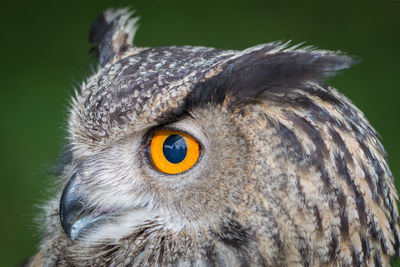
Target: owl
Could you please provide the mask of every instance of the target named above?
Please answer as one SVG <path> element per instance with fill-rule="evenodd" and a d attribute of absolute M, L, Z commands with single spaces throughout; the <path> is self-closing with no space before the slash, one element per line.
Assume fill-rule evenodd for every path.
<path fill-rule="evenodd" d="M 128 9 L 111 9 L 97 17 L 90 30 L 90 41 L 98 58 L 98 70 L 83 83 L 71 102 L 68 121 L 67 144 L 58 173 L 60 189 L 45 207 L 42 216 L 43 234 L 38 253 L 26 262 L 26 266 L 389 266 L 393 258 L 399 255 L 399 234 L 396 191 L 384 150 L 375 131 L 362 113 L 343 95 L 323 81 L 354 63 L 352 58 L 340 52 L 331 52 L 277 42 L 259 45 L 240 51 L 190 46 L 136 47 L 133 43 L 137 20 Z"/>

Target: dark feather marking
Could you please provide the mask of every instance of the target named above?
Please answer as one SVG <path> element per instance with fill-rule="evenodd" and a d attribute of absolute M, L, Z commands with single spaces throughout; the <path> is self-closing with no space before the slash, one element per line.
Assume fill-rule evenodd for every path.
<path fill-rule="evenodd" d="M 355 266 L 361 266 L 361 264 L 359 254 L 356 250 L 355 247 L 352 247 L 351 251 L 352 257 L 352 265 Z"/>
<path fill-rule="evenodd" d="M 314 206 L 314 216 L 315 216 L 319 232 L 320 231 L 324 230 L 323 229 L 322 220 L 319 210 L 317 206 Z"/>
<path fill-rule="evenodd" d="M 384 254 L 387 254 L 387 243 L 386 238 L 385 238 L 383 233 L 382 232 L 380 241 L 381 245 L 382 251 Z"/>
<path fill-rule="evenodd" d="M 134 232 L 130 235 L 125 238 L 125 239 L 136 240 L 141 237 L 143 237 L 144 240 L 149 235 L 149 231 L 148 230 L 152 228 L 155 225 L 148 224 L 150 225 L 143 225 L 142 228 L 141 228 Z"/>
<path fill-rule="evenodd" d="M 312 165 L 316 167 L 321 174 L 321 179 L 323 180 L 326 190 L 331 188 L 330 178 L 325 166 L 324 158 L 328 153 L 325 143 L 318 130 L 314 128 L 310 122 L 303 118 L 299 117 L 295 114 L 287 113 L 286 116 L 289 120 L 293 122 L 295 126 L 303 130 L 308 136 L 315 145 L 315 150 L 311 154 L 311 159 Z"/>
<path fill-rule="evenodd" d="M 340 135 L 337 131 L 330 127 L 329 128 L 329 132 L 332 138 L 332 141 L 337 145 L 338 149 L 338 151 L 342 152 L 344 155 L 344 159 L 349 163 L 353 163 L 353 158 L 346 145 Z"/>
<path fill-rule="evenodd" d="M 377 239 L 378 241 L 379 236 L 379 232 L 378 227 L 375 220 L 371 220 L 369 223 L 369 228 L 371 236 L 372 239 L 376 241 Z"/>
<path fill-rule="evenodd" d="M 151 234 L 151 232 L 146 230 L 143 236 L 144 239 L 147 239 Z"/>
<path fill-rule="evenodd" d="M 296 183 L 297 191 L 299 195 L 300 199 L 307 208 L 310 209 L 305 200 L 305 196 L 303 190 L 303 188 L 300 181 L 300 177 L 296 175 Z M 322 223 L 322 219 L 320 215 L 320 213 L 317 206 L 314 206 L 313 209 L 313 214 L 317 223 L 317 227 L 318 231 L 322 231 L 323 229 Z"/>
<path fill-rule="evenodd" d="M 385 182 L 384 177 L 384 171 L 381 166 L 377 159 L 373 156 L 371 152 L 367 146 L 364 142 L 358 139 L 358 142 L 360 146 L 364 153 L 371 163 L 374 169 L 376 174 L 378 177 L 378 182 L 376 183 L 377 189 L 378 194 L 383 198 L 381 199 L 385 199 L 384 186 Z"/>
<path fill-rule="evenodd" d="M 378 180 L 375 184 L 376 184 L 378 194 L 381 196 L 382 200 L 386 200 L 386 181 L 385 176 L 386 174 L 384 169 L 387 169 L 386 166 L 382 166 L 378 159 L 372 154 L 367 145 L 364 141 L 365 141 L 366 135 L 360 132 L 355 124 L 358 122 L 352 122 L 350 124 L 353 130 L 356 134 L 357 141 L 359 144 L 365 155 L 370 162 L 376 173 Z M 379 141 L 375 137 L 377 134 L 372 128 L 363 124 L 357 124 L 362 127 L 364 130 L 368 132 L 369 136 L 373 137 L 376 142 L 375 142 L 378 146 L 378 148 L 383 155 L 386 155 L 386 153 Z M 387 201 L 384 202 L 385 207 L 390 210 L 392 209 Z M 391 176 L 390 172 L 388 175 Z"/>
<path fill-rule="evenodd" d="M 363 163 L 361 166 L 361 167 L 363 171 L 365 178 L 371 191 L 372 195 L 372 197 L 377 204 L 380 205 L 381 201 L 377 195 L 376 186 L 373 180 L 372 179 L 371 175 L 367 168 Z"/>
<path fill-rule="evenodd" d="M 161 237 L 161 239 L 159 247 L 159 254 L 158 261 L 157 259 L 159 265 L 161 266 L 163 262 L 164 249 L 165 243 L 165 237 L 163 237 L 165 236 Z"/>
<path fill-rule="evenodd" d="M 384 206 L 390 211 L 392 211 L 390 221 L 391 228 L 395 238 L 395 244 L 397 249 L 395 253 L 400 253 L 398 252 L 400 245 L 400 241 L 398 235 L 394 229 L 398 228 L 397 227 L 397 217 L 394 212 L 394 208 L 393 203 L 391 199 L 390 191 L 386 189 L 386 185 L 385 176 L 386 174 L 380 162 L 374 157 L 369 149 L 365 143 L 360 140 L 357 140 L 360 146 L 364 153 L 371 163 L 373 167 L 378 178 L 378 180 L 375 184 L 377 189 L 377 192 L 381 198 L 379 198 L 383 201 L 379 201 L 380 205 L 383 202 Z M 378 237 L 376 230 L 372 230 L 372 231 L 377 239 Z M 376 228 L 375 222 L 371 225 Z M 364 166 L 364 172 L 366 169 Z"/>
<path fill-rule="evenodd" d="M 345 113 L 347 121 L 350 126 L 351 129 L 354 133 L 357 139 L 357 140 L 364 141 L 365 137 L 365 134 L 359 130 L 358 126 L 362 126 L 359 123 L 359 118 L 353 115 L 349 116 L 350 115 L 346 114 Z M 348 114 L 352 114 L 354 113 L 350 113 Z M 351 118 L 352 117 L 354 118 Z"/>
<path fill-rule="evenodd" d="M 363 258 L 364 262 L 365 262 L 369 259 L 371 255 L 371 251 L 369 241 L 370 240 L 363 235 L 360 235 L 361 243 L 362 244 Z"/>
<path fill-rule="evenodd" d="M 241 103 L 250 101 L 257 97 L 265 91 L 277 88 L 293 88 L 301 86 L 307 81 L 315 80 L 316 81 L 333 75 L 334 72 L 349 67 L 353 62 L 352 58 L 336 53 L 323 53 L 314 52 L 282 51 L 271 54 L 266 54 L 271 50 L 277 47 L 280 44 L 269 44 L 263 48 L 230 60 L 225 63 L 221 72 L 214 76 L 197 84 L 193 89 L 187 99 L 187 105 L 190 109 L 200 105 L 200 106 L 211 102 L 217 104 L 223 103 L 228 96 L 232 97 L 233 103 Z"/>
<path fill-rule="evenodd" d="M 302 117 L 298 117 L 301 122 L 302 120 L 302 128 L 313 142 L 315 146 L 317 154 L 318 154 L 323 157 L 327 156 L 328 154 L 328 150 L 319 130 L 314 127 L 310 121 L 305 118 Z"/>
<path fill-rule="evenodd" d="M 329 243 L 329 261 L 331 261 L 335 259 L 337 254 L 338 254 L 339 245 L 339 241 L 337 237 L 333 232 L 331 235 L 331 241 Z"/>
<path fill-rule="evenodd" d="M 246 247 L 252 238 L 252 235 L 250 231 L 250 228 L 244 228 L 241 224 L 236 221 L 232 219 L 227 223 L 225 223 L 220 226 L 220 231 L 217 235 L 223 243 L 237 249 L 243 248 L 247 248 Z"/>
<path fill-rule="evenodd" d="M 310 94 L 319 98 L 324 101 L 333 105 L 333 106 L 340 107 L 344 105 L 344 103 L 334 95 L 327 89 L 325 89 L 325 88 L 329 88 L 329 86 L 327 84 L 321 83 L 321 87 L 323 87 L 324 89 L 318 88 L 313 87 L 309 86 L 304 88 L 303 90 Z"/>
<path fill-rule="evenodd" d="M 375 137 L 377 134 L 375 130 L 364 122 L 362 114 L 355 108 L 351 105 L 347 104 L 340 99 L 335 96 L 331 91 L 330 86 L 322 82 L 320 84 L 322 88 L 318 88 L 308 87 L 303 89 L 312 95 L 319 97 L 322 100 L 330 103 L 340 110 L 340 111 L 345 117 L 347 122 L 351 129 L 354 133 L 358 141 L 363 141 L 366 136 L 371 136 Z M 382 153 L 385 153 L 383 147 L 378 141 L 377 144 Z M 358 129 L 361 128 L 363 132 Z M 366 132 L 367 134 L 363 133 Z"/>
<path fill-rule="evenodd" d="M 215 249 L 215 245 L 213 244 L 209 245 L 208 245 L 203 248 L 206 253 L 207 266 L 218 266 L 223 265 L 218 257 L 216 252 Z"/>
<path fill-rule="evenodd" d="M 396 209 L 393 204 L 393 200 L 391 195 L 389 191 L 387 193 L 387 199 L 389 207 L 392 207 L 388 210 L 390 210 L 390 216 L 391 218 L 389 224 L 390 222 L 390 225 L 394 240 L 392 243 L 394 251 L 396 256 L 400 253 L 399 249 L 400 247 L 400 242 L 398 233 L 397 229 L 398 225 L 397 222 L 398 218 L 397 214 Z"/>
<path fill-rule="evenodd" d="M 301 202 L 303 204 L 307 206 L 307 204 L 305 200 L 305 196 L 302 185 L 300 181 L 301 177 L 300 179 L 299 175 L 296 175 L 296 186 L 298 195 Z"/>
<path fill-rule="evenodd" d="M 316 88 L 308 87 L 303 89 L 312 95 L 316 96 L 325 101 L 332 104 L 334 106 L 342 113 L 351 129 L 350 129 L 356 136 L 357 140 L 362 141 L 364 140 L 366 136 L 376 136 L 377 134 L 375 130 L 364 122 L 362 114 L 355 108 L 351 105 L 346 103 L 336 97 L 331 91 L 330 87 L 323 83 L 319 84 L 324 88 Z M 349 127 L 341 124 L 340 121 L 336 121 L 338 127 L 344 127 L 348 128 Z M 384 154 L 384 150 L 381 144 L 377 142 L 378 146 Z M 360 127 L 363 131 L 359 130 Z M 364 133 L 366 131 L 367 135 Z"/>
<path fill-rule="evenodd" d="M 303 266 L 309 266 L 310 264 L 310 246 L 304 238 L 300 238 L 299 236 L 300 242 L 300 247 L 298 250 L 301 256 L 302 260 Z"/>
<path fill-rule="evenodd" d="M 288 153 L 292 153 L 294 155 L 294 159 L 298 160 L 299 161 L 303 160 L 306 154 L 301 143 L 298 139 L 296 134 L 291 130 L 281 123 L 279 122 L 278 126 L 276 130 L 278 135 L 282 137 L 281 139 L 283 144 L 285 148 Z"/>
<path fill-rule="evenodd" d="M 231 247 L 235 249 L 237 253 L 236 257 L 240 264 L 240 266 L 248 266 L 249 262 L 248 261 L 249 257 L 247 249 L 250 242 L 253 238 L 253 235 L 250 228 L 244 228 L 240 223 L 233 219 L 230 219 L 228 223 L 225 223 L 220 226 L 220 231 L 217 233 L 215 233 L 224 244 Z"/>
<path fill-rule="evenodd" d="M 367 216 L 366 209 L 365 200 L 362 194 L 352 178 L 351 178 L 349 173 L 348 170 L 346 160 L 342 158 L 339 154 L 336 154 L 335 157 L 336 166 L 338 170 L 339 175 L 346 180 L 347 185 L 350 187 L 353 192 L 359 219 L 362 226 L 367 226 Z"/>
<path fill-rule="evenodd" d="M 375 266 L 378 267 L 383 267 L 382 259 L 380 254 L 378 253 L 380 252 L 376 252 L 375 255 Z"/>
<path fill-rule="evenodd" d="M 392 232 L 394 235 L 394 241 L 393 246 L 395 253 L 395 257 L 399 257 L 400 253 L 400 239 L 399 234 L 396 228 L 397 227 L 397 223 L 395 223 L 391 225 Z"/>
<path fill-rule="evenodd" d="M 346 197 L 344 193 L 340 191 L 337 195 L 337 200 L 339 205 L 340 215 L 340 226 L 341 234 L 343 238 L 348 238 L 349 236 L 349 227 L 347 214 L 346 207 Z"/>
<path fill-rule="evenodd" d="M 320 122 L 324 124 L 328 123 L 335 126 L 340 127 L 340 124 L 335 117 L 330 114 L 327 110 L 318 105 L 312 100 L 306 96 L 297 93 L 295 94 L 292 93 L 290 97 L 288 96 L 282 99 L 281 97 L 281 100 L 295 107 L 300 107 L 307 111 L 313 119 L 315 121 Z"/>
<path fill-rule="evenodd" d="M 272 236 L 274 243 L 274 247 L 278 249 L 277 250 L 281 252 L 282 254 L 284 247 L 284 243 L 279 233 L 277 233 Z"/>
<path fill-rule="evenodd" d="M 390 195 L 388 197 L 388 201 L 390 202 L 390 206 L 394 208 L 391 209 L 391 219 L 390 224 L 391 228 L 394 238 L 393 246 L 395 253 L 396 256 L 398 256 L 400 252 L 400 241 L 399 234 L 397 230 L 398 224 L 398 218 L 396 210 L 393 206 L 393 201 Z"/>

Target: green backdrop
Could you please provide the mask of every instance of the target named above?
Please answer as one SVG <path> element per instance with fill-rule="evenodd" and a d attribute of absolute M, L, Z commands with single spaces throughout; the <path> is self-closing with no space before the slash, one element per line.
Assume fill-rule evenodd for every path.
<path fill-rule="evenodd" d="M 345 51 L 362 59 L 362 63 L 332 79 L 330 83 L 346 94 L 365 114 L 382 136 L 382 141 L 388 152 L 391 169 L 396 179 L 396 185 L 400 187 L 400 144 L 398 140 L 400 128 L 399 82 L 400 42 L 400 0 L 320 1 L 289 1 L 285 0 L 265 1 L 258 0 L 246 1 L 225 0 L 181 1 L 152 0 L 124 1 L 99 0 L 93 1 L 24 1 L 2 2 L 0 19 L 1 75 L 0 119 L 1 165 L 0 194 L 1 211 L 0 228 L 0 266 L 12 266 L 35 252 L 38 236 L 33 218 L 41 204 L 48 196 L 53 179 L 48 173 L 60 150 L 63 141 L 69 97 L 85 76 L 90 73 L 94 63 L 88 55 L 87 31 L 93 19 L 107 7 L 133 6 L 141 17 L 140 28 L 135 39 L 138 46 L 199 45 L 233 49 L 243 49 L 250 46 L 275 40 L 291 40 L 295 43 L 303 42 L 326 49 Z"/>

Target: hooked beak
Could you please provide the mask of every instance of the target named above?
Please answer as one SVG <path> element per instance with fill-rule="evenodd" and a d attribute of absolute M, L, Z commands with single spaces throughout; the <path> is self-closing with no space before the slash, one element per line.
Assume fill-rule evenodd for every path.
<path fill-rule="evenodd" d="M 71 178 L 66 185 L 64 189 L 60 200 L 59 213 L 61 224 L 66 234 L 74 241 L 83 231 L 87 229 L 95 223 L 106 216 L 103 214 L 97 214 L 93 213 L 93 210 L 88 210 L 84 203 L 83 198 L 78 187 L 77 178 L 76 172 Z"/>

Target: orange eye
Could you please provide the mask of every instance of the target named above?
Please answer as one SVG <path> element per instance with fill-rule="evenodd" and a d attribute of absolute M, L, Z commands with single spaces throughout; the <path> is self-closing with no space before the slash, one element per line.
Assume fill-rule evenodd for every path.
<path fill-rule="evenodd" d="M 186 171 L 195 165 L 200 155 L 200 147 L 195 138 L 184 132 L 173 130 L 165 129 L 163 130 L 159 130 L 155 132 L 151 140 L 150 149 L 151 160 L 155 168 L 161 172 L 169 174 L 178 174 Z"/>

